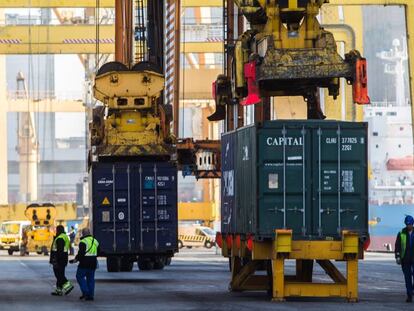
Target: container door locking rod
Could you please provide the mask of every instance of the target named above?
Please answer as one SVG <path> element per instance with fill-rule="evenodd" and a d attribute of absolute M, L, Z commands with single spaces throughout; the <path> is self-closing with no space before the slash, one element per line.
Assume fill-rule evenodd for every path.
<path fill-rule="evenodd" d="M 302 188 L 303 186 L 302 195 L 303 202 L 302 205 L 303 213 L 302 218 L 303 216 L 302 223 L 303 221 L 302 228 L 302 235 L 306 235 L 306 173 L 305 164 L 306 164 L 305 139 L 306 131 L 304 127 L 303 126 L 301 131 L 302 137 L 302 144 L 303 142 L 302 149 Z"/>
<path fill-rule="evenodd" d="M 321 173 L 322 169 L 321 164 L 321 147 L 322 131 L 320 127 L 317 132 L 318 138 L 318 167 L 319 175 L 318 196 L 318 226 L 319 224 L 318 232 L 319 236 L 322 236 L 322 188 Z"/>
<path fill-rule="evenodd" d="M 114 232 L 113 237 L 113 249 L 115 252 L 117 247 L 116 236 L 116 188 L 115 184 L 116 184 L 115 180 L 116 176 L 116 172 L 115 165 L 113 165 L 112 168 L 113 187 L 113 194 L 112 198 L 113 204 L 112 202 L 113 210 L 113 228 Z"/>
<path fill-rule="evenodd" d="M 155 163 L 154 168 L 154 179 L 155 183 L 154 185 L 155 199 L 154 203 L 155 207 L 155 217 L 154 221 L 155 231 L 155 249 L 158 249 L 158 201 L 157 186 L 158 182 L 157 181 L 157 167 Z"/>
<path fill-rule="evenodd" d="M 287 222 L 286 207 L 286 137 L 287 131 L 285 126 L 283 126 L 282 135 L 283 133 L 283 212 L 284 216 L 283 223 L 283 228 L 286 229 Z"/>
<path fill-rule="evenodd" d="M 143 229 L 144 231 L 143 224 L 143 203 L 142 205 L 143 198 L 142 191 L 143 193 L 142 180 L 142 165 L 139 166 L 139 171 L 140 189 L 140 197 L 139 201 L 140 207 L 140 250 L 142 251 L 144 247 L 143 238 Z"/>
<path fill-rule="evenodd" d="M 129 164 L 127 168 L 128 182 L 128 220 L 128 248 L 130 252 L 131 250 L 131 211 L 130 196 L 131 198 L 130 191 L 131 191 L 130 186 L 130 166 Z"/>
<path fill-rule="evenodd" d="M 341 132 L 340 125 L 338 125 L 337 135 L 338 143 L 338 164 L 337 171 L 338 169 L 337 176 L 337 180 L 338 186 L 337 184 L 338 200 L 338 208 L 337 206 L 338 214 L 338 234 L 342 233 L 341 232 L 341 211 L 342 213 L 341 206 Z"/>

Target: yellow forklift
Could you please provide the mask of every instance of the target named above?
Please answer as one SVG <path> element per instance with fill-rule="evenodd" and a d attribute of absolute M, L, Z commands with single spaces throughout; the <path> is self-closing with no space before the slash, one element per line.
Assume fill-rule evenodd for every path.
<path fill-rule="evenodd" d="M 23 232 L 23 236 L 20 251 L 21 256 L 27 255 L 30 253 L 34 253 L 48 255 L 55 234 L 54 227 L 56 216 L 56 208 L 53 204 L 47 203 L 45 204 L 32 204 L 28 205 L 25 211 L 25 216 L 31 221 L 31 225 L 27 227 Z"/>

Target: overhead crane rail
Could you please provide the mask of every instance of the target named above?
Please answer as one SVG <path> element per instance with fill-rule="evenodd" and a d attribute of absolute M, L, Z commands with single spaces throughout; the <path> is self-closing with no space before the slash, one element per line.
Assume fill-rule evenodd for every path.
<path fill-rule="evenodd" d="M 95 8 L 97 3 L 96 0 L 33 0 L 2 0 L 0 3 L 0 8 Z M 218 7 L 222 6 L 222 0 L 182 0 L 182 7 Z M 115 1 L 113 0 L 100 0 L 98 5 L 102 8 L 113 8 Z"/>
<path fill-rule="evenodd" d="M 30 52 L 36 54 L 96 54 L 96 29 L 95 25 L 47 25 L 21 26 L 11 25 L 9 26 L 0 26 L 0 54 L 29 54 Z M 99 38 L 99 51 L 103 54 L 111 54 L 115 52 L 115 32 L 114 25 L 100 25 L 99 28 L 100 33 Z M 223 49 L 223 42 L 207 42 L 189 42 L 185 43 L 185 51 L 188 53 L 222 53 Z M 30 42 L 30 38 L 36 38 L 36 42 Z M 181 43 L 181 50 L 183 50 L 184 43 Z"/>

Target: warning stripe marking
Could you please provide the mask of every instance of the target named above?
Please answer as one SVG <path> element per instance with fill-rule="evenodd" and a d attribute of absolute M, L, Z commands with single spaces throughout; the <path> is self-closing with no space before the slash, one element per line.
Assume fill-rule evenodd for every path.
<path fill-rule="evenodd" d="M 18 39 L 0 39 L 0 44 L 21 44 L 22 42 L 22 40 Z"/>
<path fill-rule="evenodd" d="M 64 39 L 63 42 L 65 44 L 96 44 L 97 42 L 98 41 L 94 38 L 78 38 L 74 39 Z M 99 43 L 101 43 L 110 44 L 115 43 L 115 39 L 111 38 L 102 38 L 104 39 L 99 39 Z"/>
<path fill-rule="evenodd" d="M 205 236 L 193 235 L 179 235 L 179 239 L 182 241 L 193 242 L 204 242 L 207 238 Z"/>
<path fill-rule="evenodd" d="M 223 39 L 220 37 L 210 37 L 206 39 L 206 42 L 223 42 Z"/>
<path fill-rule="evenodd" d="M 166 79 L 165 92 L 165 99 L 167 104 L 173 104 L 174 96 L 174 79 L 176 76 L 174 65 L 175 55 L 175 10 L 177 9 L 174 1 L 167 1 L 166 20 L 166 37 L 165 42 L 166 58 L 165 63 L 166 61 L 165 81 Z"/>

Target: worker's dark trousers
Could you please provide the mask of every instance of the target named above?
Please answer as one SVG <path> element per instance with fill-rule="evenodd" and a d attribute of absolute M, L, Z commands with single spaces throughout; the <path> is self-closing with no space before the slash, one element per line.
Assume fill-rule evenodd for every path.
<path fill-rule="evenodd" d="M 407 296 L 412 296 L 413 294 L 413 286 L 414 268 L 414 264 L 412 263 L 402 263 L 402 268 L 404 275 L 407 293 Z"/>
<path fill-rule="evenodd" d="M 66 282 L 67 282 L 67 278 L 65 276 L 65 266 L 63 266 L 57 265 L 53 267 L 53 270 L 57 281 L 56 282 L 56 287 L 61 289 Z"/>
<path fill-rule="evenodd" d="M 94 298 L 95 282 L 95 269 L 87 269 L 78 267 L 76 277 L 81 290 L 83 296 L 91 298 Z"/>

